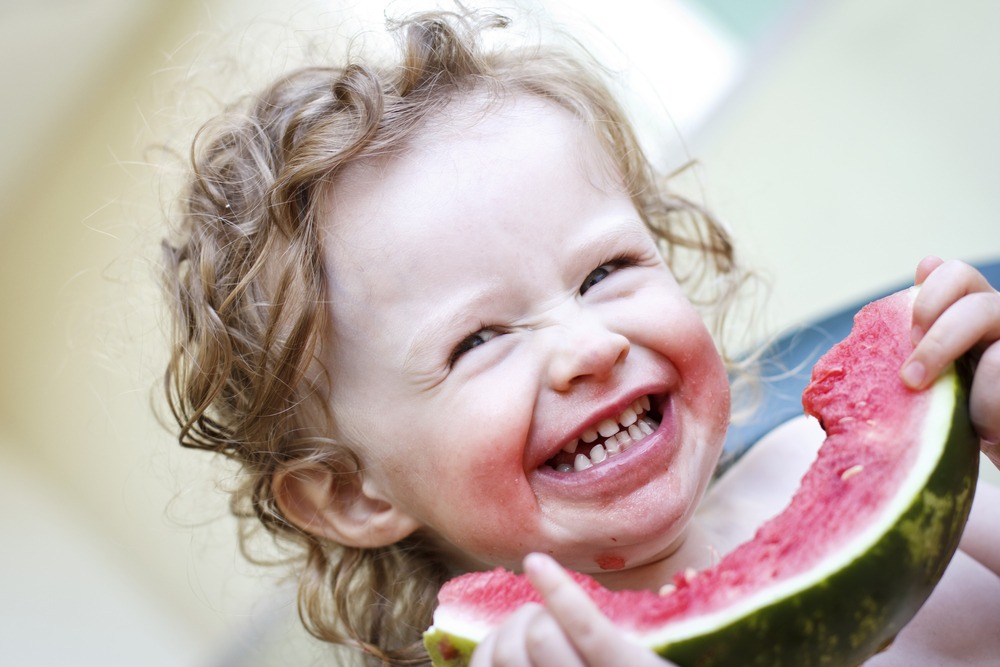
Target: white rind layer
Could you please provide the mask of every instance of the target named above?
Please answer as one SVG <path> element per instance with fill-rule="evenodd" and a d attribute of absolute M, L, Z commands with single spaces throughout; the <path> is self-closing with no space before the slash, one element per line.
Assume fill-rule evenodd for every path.
<path fill-rule="evenodd" d="M 828 557 L 803 573 L 775 583 L 723 609 L 689 619 L 677 621 L 651 631 L 631 635 L 646 646 L 661 646 L 704 634 L 730 624 L 760 609 L 795 595 L 848 566 L 874 546 L 885 533 L 899 521 L 925 486 L 940 460 L 950 432 L 956 397 L 956 374 L 952 371 L 940 377 L 929 390 L 928 408 L 921 435 L 922 443 L 933 442 L 936 446 L 922 446 L 913 467 L 879 518 Z"/>
<path fill-rule="evenodd" d="M 922 446 L 911 470 L 880 517 L 829 556 L 803 573 L 767 586 L 739 601 L 720 610 L 688 619 L 670 622 L 665 626 L 648 632 L 628 633 L 643 645 L 662 646 L 708 633 L 730 624 L 763 608 L 795 595 L 848 566 L 874 546 L 887 531 L 898 522 L 927 483 L 940 459 L 950 432 L 957 392 L 955 371 L 951 371 L 939 378 L 928 391 L 928 406 L 921 436 L 923 443 L 933 443 L 937 446 Z M 435 611 L 435 623 L 427 632 L 432 633 L 439 629 L 451 635 L 479 643 L 495 628 L 495 624 L 469 619 L 467 613 L 444 606 Z"/>

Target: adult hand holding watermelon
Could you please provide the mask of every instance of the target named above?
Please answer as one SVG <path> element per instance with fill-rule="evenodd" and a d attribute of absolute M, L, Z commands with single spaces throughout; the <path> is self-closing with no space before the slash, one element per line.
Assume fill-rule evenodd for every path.
<path fill-rule="evenodd" d="M 865 308 L 856 322 L 856 333 L 818 363 L 804 401 L 808 411 L 823 421 L 829 436 L 821 456 L 788 509 L 715 567 L 675 579 L 678 591 L 662 596 L 643 591 L 610 592 L 586 576 L 559 573 L 550 561 L 528 558 L 526 568 L 529 579 L 500 571 L 469 575 L 447 585 L 426 642 L 436 664 L 465 664 L 478 637 L 487 637 L 473 664 L 663 665 L 634 641 L 684 665 L 766 664 L 771 665 L 858 664 L 887 644 L 919 608 L 941 576 L 958 543 L 972 501 L 978 458 L 967 415 L 964 391 L 953 370 L 936 376 L 952 361 L 972 348 L 980 362 L 973 388 L 976 425 L 988 450 L 998 412 L 997 341 L 1000 336 L 1000 298 L 980 276 L 966 266 L 927 259 L 918 271 L 918 283 L 926 283 L 915 303 L 910 290 Z M 545 602 L 508 618 L 501 632 L 481 634 L 506 616 L 493 605 L 517 608 L 518 598 Z M 802 537 L 818 529 L 819 535 L 847 528 L 832 539 Z M 868 456 L 886 446 L 889 455 Z M 571 575 L 582 589 L 568 584 Z M 914 351 L 910 337 L 921 342 Z"/>

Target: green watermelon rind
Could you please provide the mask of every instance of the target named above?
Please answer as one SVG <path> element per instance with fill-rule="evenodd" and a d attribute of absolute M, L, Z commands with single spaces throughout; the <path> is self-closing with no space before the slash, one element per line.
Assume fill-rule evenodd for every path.
<path fill-rule="evenodd" d="M 878 524 L 874 538 L 861 538 L 860 553 L 817 575 L 814 569 L 789 584 L 777 586 L 750 598 L 753 602 L 734 615 L 731 607 L 692 623 L 684 621 L 668 623 L 662 631 L 647 633 L 635 639 L 682 667 L 707 667 L 736 664 L 799 667 L 857 665 L 889 644 L 925 602 L 953 556 L 970 511 L 978 475 L 979 449 L 968 415 L 965 388 L 953 369 L 934 384 L 920 459 L 927 474 L 921 479 L 916 471 L 908 482 L 915 487 L 911 501 L 906 502 L 906 489 L 901 489 L 902 505 Z M 477 642 L 433 626 L 424 634 L 424 643 L 435 667 L 459 667 L 468 664 Z M 683 637 L 677 630 L 685 627 L 695 629 Z"/>
<path fill-rule="evenodd" d="M 476 641 L 454 635 L 443 630 L 431 628 L 424 635 L 423 639 L 425 647 L 431 659 L 433 667 L 464 667 L 469 665 L 473 652 L 478 645 Z"/>
<path fill-rule="evenodd" d="M 933 459 L 924 480 L 910 480 L 920 487 L 910 503 L 883 523 L 892 524 L 854 558 L 821 578 L 716 629 L 666 643 L 648 634 L 641 642 L 682 667 L 707 667 L 715 665 L 820 666 L 842 667 L 859 664 L 891 643 L 903 626 L 916 614 L 940 579 L 955 552 L 970 511 L 978 477 L 979 451 L 968 415 L 965 389 L 953 370 L 934 384 L 931 410 L 946 413 L 940 417 L 929 416 L 922 456 Z M 930 442 L 940 443 L 935 451 Z"/>

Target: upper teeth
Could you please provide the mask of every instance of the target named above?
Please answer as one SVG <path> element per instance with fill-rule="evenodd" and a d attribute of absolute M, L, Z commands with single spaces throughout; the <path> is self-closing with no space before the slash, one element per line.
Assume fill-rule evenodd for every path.
<path fill-rule="evenodd" d="M 655 431 L 655 423 L 645 414 L 650 408 L 649 398 L 644 396 L 638 399 L 628 407 L 615 419 L 606 419 L 586 430 L 578 438 L 568 443 L 563 449 L 568 453 L 575 453 L 581 442 L 588 444 L 596 442 L 599 437 L 605 438 L 604 442 L 594 445 L 591 449 L 589 455 L 585 453 L 577 453 L 573 464 L 563 463 L 556 467 L 560 472 L 581 471 L 600 463 L 611 457 L 624 451 L 638 441 Z"/>

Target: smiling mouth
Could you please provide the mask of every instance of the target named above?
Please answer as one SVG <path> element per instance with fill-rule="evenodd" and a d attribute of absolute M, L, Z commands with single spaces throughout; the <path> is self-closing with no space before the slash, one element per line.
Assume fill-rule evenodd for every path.
<path fill-rule="evenodd" d="M 588 428 L 577 438 L 570 442 L 558 453 L 544 464 L 562 473 L 571 473 L 580 472 L 602 464 L 624 452 L 655 431 L 659 424 L 661 418 L 652 411 L 649 396 L 642 396 L 626 409 L 615 419 L 606 419 Z"/>

